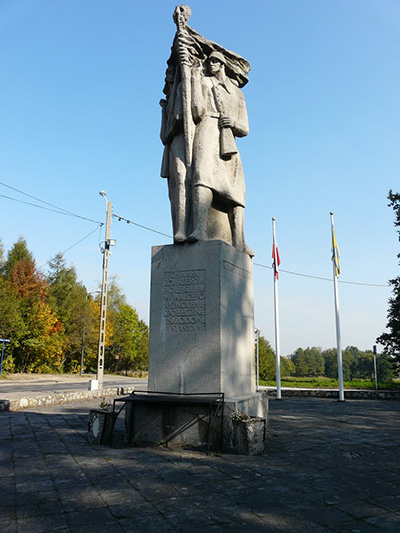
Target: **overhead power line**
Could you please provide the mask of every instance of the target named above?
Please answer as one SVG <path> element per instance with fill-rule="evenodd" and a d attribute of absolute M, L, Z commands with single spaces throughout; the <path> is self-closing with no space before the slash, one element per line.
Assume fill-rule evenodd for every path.
<path fill-rule="evenodd" d="M 167 237 L 172 238 L 172 236 L 153 229 L 149 227 L 136 223 L 119 215 L 113 214 L 112 216 L 118 220 L 118 221 L 122 221 L 122 220 L 129 224 L 136 225 L 134 226 L 140 227 L 147 230 Z"/>
<path fill-rule="evenodd" d="M 328 278 L 324 277 L 316 276 L 300 273 L 279 268 L 279 274 L 281 272 L 302 277 L 313 279 L 332 282 L 332 278 Z M 341 280 L 337 279 L 339 283 L 347 284 L 364 286 L 379 287 L 383 287 L 387 288 L 390 285 L 377 284 L 365 283 L 349 281 Z M 273 269 L 273 266 L 256 263 L 254 261 L 254 265 L 260 267 L 269 269 Z"/>
<path fill-rule="evenodd" d="M 34 203 L 28 202 L 0 194 L 1 197 L 20 203 L 57 213 L 89 221 L 98 224 L 101 228 L 105 223 L 98 221 L 79 215 L 33 196 L 7 184 L 0 182 L 1 185 L 42 203 L 49 207 L 42 206 Z M 123 221 L 146 230 L 172 239 L 172 236 L 149 227 L 138 223 L 116 214 L 112 214 L 113 217 L 119 221 Z M 332 282 L 331 278 L 310 275 L 282 269 L 278 269 L 281 272 L 306 278 Z M 387 288 L 391 286 L 390 285 L 355 282 L 351 281 L 339 280 L 339 283 L 362 286 L 377 287 L 382 287 Z M 98 229 L 96 228 L 62 253 L 65 253 L 88 237 Z M 263 268 L 272 269 L 274 267 L 254 262 L 254 265 Z M 43 265 L 44 267 L 48 262 Z"/>
<path fill-rule="evenodd" d="M 97 226 L 95 229 L 90 232 L 86 235 L 61 253 L 61 255 L 63 255 L 70 250 L 79 244 L 91 235 L 98 230 Z M 41 269 L 45 267 L 46 265 L 50 263 L 51 259 L 44 264 L 39 267 Z"/>
<path fill-rule="evenodd" d="M 19 193 L 45 204 L 44 206 L 40 205 L 30 202 L 25 201 L 15 198 L 0 194 L 0 198 L 1 197 L 20 203 L 60 214 L 67 216 L 70 216 L 88 221 L 101 225 L 103 225 L 103 222 L 97 221 L 84 216 L 78 215 L 74 213 L 54 205 L 31 195 L 19 190 L 4 183 L 0 181 L 0 184 Z M 45 207 L 45 205 L 49 206 L 51 207 Z"/>
<path fill-rule="evenodd" d="M 172 236 L 161 232 L 140 224 L 134 222 L 123 217 L 119 215 L 113 214 L 113 217 L 120 221 L 124 221 L 147 230 L 167 237 L 172 238 Z M 283 272 L 288 274 L 295 275 L 307 278 L 320 280 L 332 282 L 332 278 L 328 278 L 310 275 L 282 269 L 280 267 L 279 272 Z M 350 281 L 338 280 L 340 283 L 347 284 L 364 286 L 377 287 L 383 287 L 387 288 L 389 285 L 376 284 L 355 282 Z M 274 267 L 254 262 L 254 265 L 260 267 L 270 269 Z"/>

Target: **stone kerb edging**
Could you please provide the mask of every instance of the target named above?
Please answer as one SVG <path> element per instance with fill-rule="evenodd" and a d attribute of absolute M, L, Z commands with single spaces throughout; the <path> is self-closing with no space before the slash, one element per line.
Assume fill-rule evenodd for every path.
<path fill-rule="evenodd" d="M 56 405 L 75 401 L 88 400 L 96 398 L 111 397 L 129 394 L 134 391 L 134 387 L 115 387 L 94 391 L 85 391 L 63 392 L 37 396 L 31 397 L 27 397 L 9 400 L 0 400 L 0 411 L 15 411 L 31 407 Z"/>
<path fill-rule="evenodd" d="M 400 390 L 344 390 L 344 395 L 345 399 L 365 399 L 370 400 L 374 399 L 383 400 L 400 400 Z M 339 399 L 339 390 L 317 389 L 281 389 L 281 395 L 287 397 L 311 397 L 324 398 Z M 276 389 L 268 390 L 268 397 L 276 397 Z"/>

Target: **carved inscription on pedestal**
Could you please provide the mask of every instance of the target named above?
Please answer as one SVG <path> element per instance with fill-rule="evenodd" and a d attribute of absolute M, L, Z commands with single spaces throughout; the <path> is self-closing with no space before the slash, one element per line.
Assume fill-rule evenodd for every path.
<path fill-rule="evenodd" d="M 182 271 L 164 272 L 163 316 L 163 320 L 166 331 L 180 332 L 189 331 L 195 332 L 200 331 L 205 331 L 206 327 L 206 287 L 205 270 L 186 270 Z"/>

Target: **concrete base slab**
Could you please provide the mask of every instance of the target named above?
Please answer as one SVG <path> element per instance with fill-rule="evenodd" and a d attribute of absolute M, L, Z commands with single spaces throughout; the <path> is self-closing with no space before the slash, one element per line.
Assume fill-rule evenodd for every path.
<path fill-rule="evenodd" d="M 143 405 L 127 403 L 125 412 L 126 442 L 131 445 L 144 446 L 156 446 L 162 444 L 170 448 L 183 447 L 204 448 L 208 441 L 208 414 L 202 406 L 191 406 L 156 404 L 149 404 Z M 268 396 L 264 392 L 233 398 L 228 398 L 224 404 L 223 420 L 221 425 L 221 415 L 218 415 L 210 433 L 210 442 L 212 450 L 221 450 L 222 441 L 222 451 L 232 453 L 246 453 L 244 446 L 236 439 L 232 416 L 234 412 L 240 412 L 265 421 L 266 427 L 268 418 Z"/>

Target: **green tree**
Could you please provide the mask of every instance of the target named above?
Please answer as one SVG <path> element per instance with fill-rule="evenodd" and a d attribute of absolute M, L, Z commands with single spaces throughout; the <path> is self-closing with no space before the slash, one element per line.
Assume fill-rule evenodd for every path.
<path fill-rule="evenodd" d="M 271 380 L 276 379 L 276 358 L 275 353 L 269 343 L 263 335 L 259 335 L 259 374 L 260 380 Z"/>
<path fill-rule="evenodd" d="M 145 323 L 139 319 L 138 315 L 135 309 L 128 304 L 121 304 L 117 312 L 114 311 L 113 322 L 113 331 L 111 343 L 108 349 L 108 366 L 126 373 L 131 370 L 136 370 L 145 371 L 148 367 L 148 329 Z"/>
<path fill-rule="evenodd" d="M 144 321 L 140 320 L 136 310 L 126 302 L 126 298 L 118 284 L 115 277 L 111 277 L 108 289 L 107 321 L 110 329 L 106 336 L 105 367 L 110 370 L 121 370 L 126 373 L 129 371 L 144 371 L 148 369 L 148 342 L 149 336 L 148 327 Z"/>
<path fill-rule="evenodd" d="M 11 372 L 15 370 L 13 354 L 13 348 L 16 344 L 19 337 L 25 333 L 25 325 L 20 310 L 17 293 L 13 288 L 9 280 L 6 279 L 2 276 L 0 276 L 0 315 L 1 319 L 0 324 L 0 334 L 1 338 L 10 339 L 11 343 L 6 345 L 5 356 L 3 363 L 3 370 L 6 372 Z"/>
<path fill-rule="evenodd" d="M 363 352 L 357 348 L 353 346 L 345 348 L 344 354 L 350 353 L 353 357 L 352 366 L 351 379 L 374 379 L 374 371 L 373 352 Z"/>
<path fill-rule="evenodd" d="M 24 240 L 20 239 L 9 252 L 4 270 L 4 289 L 12 296 L 15 315 L 20 327 L 12 332 L 12 354 L 15 371 L 39 371 L 43 372 L 61 369 L 61 358 L 64 342 L 64 338 L 62 325 L 48 303 L 47 282 L 37 270 L 33 259 Z"/>
<path fill-rule="evenodd" d="M 393 364 L 397 374 L 400 374 L 400 276 L 388 281 L 392 288 L 392 296 L 389 300 L 389 306 L 387 316 L 387 326 L 388 331 L 381 334 L 376 340 L 377 343 L 382 344 L 384 348 L 383 352 L 392 358 Z M 389 202 L 388 206 L 393 208 L 395 215 L 394 227 L 400 227 L 400 194 L 390 190 L 388 196 Z M 400 240 L 400 230 L 398 230 L 399 236 L 399 242 Z M 400 252 L 397 257 L 400 259 Z"/>
<path fill-rule="evenodd" d="M 321 352 L 324 359 L 325 372 L 325 376 L 334 379 L 338 378 L 337 355 L 337 350 L 332 348 L 333 349 L 327 349 Z"/>
<path fill-rule="evenodd" d="M 324 375 L 325 361 L 320 348 L 316 347 L 307 347 L 306 349 L 298 348 L 290 357 L 295 369 L 294 374 L 299 377 L 315 377 Z"/>
<path fill-rule="evenodd" d="M 281 356 L 280 360 L 281 364 L 281 377 L 288 377 L 294 374 L 295 372 L 295 368 L 293 363 L 290 358 L 282 356 Z"/>
<path fill-rule="evenodd" d="M 391 357 L 387 354 L 382 354 L 378 355 L 376 362 L 377 370 L 377 377 L 378 381 L 383 381 L 388 382 L 393 380 L 394 375 L 392 362 Z"/>
<path fill-rule="evenodd" d="M 90 311 L 90 307 L 86 305 L 87 292 L 82 283 L 78 282 L 75 268 L 72 266 L 68 268 L 62 254 L 58 254 L 49 261 L 49 272 L 47 277 L 49 282 L 49 302 L 51 307 L 58 317 L 63 326 L 65 337 L 65 343 L 62 360 L 64 370 L 69 371 L 75 371 L 79 368 L 81 355 L 83 330 L 84 322 L 88 322 L 87 315 Z M 88 340 L 90 336 L 88 333 Z"/>
<path fill-rule="evenodd" d="M 7 255 L 7 259 L 3 265 L 3 274 L 7 277 L 9 277 L 14 266 L 16 264 L 21 261 L 33 262 L 33 258 L 32 254 L 28 250 L 26 241 L 21 236 L 19 239 L 13 246 Z"/>
<path fill-rule="evenodd" d="M 305 352 L 302 348 L 298 348 L 290 357 L 291 360 L 295 368 L 295 375 L 298 377 L 304 377 L 308 376 L 308 365 L 306 357 Z"/>
<path fill-rule="evenodd" d="M 0 240 L 0 273 L 3 269 L 4 263 L 4 246 L 1 239 Z"/>
<path fill-rule="evenodd" d="M 308 376 L 316 377 L 324 375 L 324 360 L 320 348 L 316 347 L 312 347 L 305 350 L 305 354 L 308 366 Z"/>

